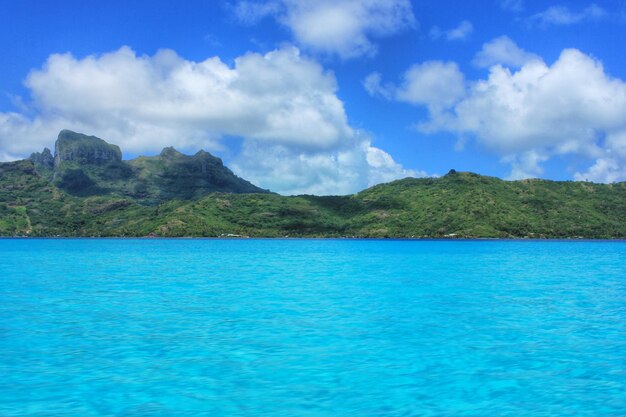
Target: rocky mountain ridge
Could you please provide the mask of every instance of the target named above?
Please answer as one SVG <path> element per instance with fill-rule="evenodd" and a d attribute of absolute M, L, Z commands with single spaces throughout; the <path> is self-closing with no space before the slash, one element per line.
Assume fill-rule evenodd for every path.
<path fill-rule="evenodd" d="M 122 153 L 120 148 L 116 145 L 112 145 L 101 139 L 94 136 L 89 136 L 67 130 L 62 130 L 59 134 L 55 146 L 54 167 L 58 168 L 64 163 L 72 163 L 92 165 L 102 165 L 122 163 Z"/>
<path fill-rule="evenodd" d="M 54 168 L 55 160 L 49 148 L 43 148 L 45 149 L 41 152 L 32 153 L 28 159 L 28 160 L 32 161 L 35 165 L 46 170 L 51 170 Z"/>
<path fill-rule="evenodd" d="M 153 204 L 173 199 L 187 200 L 201 197 L 212 192 L 243 193 L 267 193 L 268 191 L 255 186 L 249 182 L 236 176 L 231 170 L 224 166 L 222 160 L 202 150 L 191 156 L 182 154 L 172 147 L 165 148 L 158 156 L 140 157 L 127 161 L 122 159 L 122 152 L 120 148 L 99 138 L 65 130 L 59 133 L 55 146 L 55 155 L 46 147 L 42 152 L 34 153 L 28 158 L 43 177 L 49 179 L 53 185 L 73 195 L 83 197 L 97 195 L 114 195 L 130 198 L 142 203 Z"/>

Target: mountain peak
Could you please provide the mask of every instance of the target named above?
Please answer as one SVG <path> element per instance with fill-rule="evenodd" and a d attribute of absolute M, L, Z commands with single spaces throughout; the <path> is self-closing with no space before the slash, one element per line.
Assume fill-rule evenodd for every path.
<path fill-rule="evenodd" d="M 213 155 L 208 152 L 207 152 L 203 150 L 199 150 L 194 156 L 197 157 L 205 157 L 207 156 L 214 157 Z"/>
<path fill-rule="evenodd" d="M 62 130 L 59 134 L 55 146 L 55 153 L 54 166 L 59 167 L 62 163 L 69 162 L 92 165 L 105 165 L 122 161 L 122 153 L 118 146 L 110 144 L 103 140 L 95 136 L 90 136 L 68 130 Z"/>
<path fill-rule="evenodd" d="M 179 157 L 184 155 L 172 146 L 164 147 L 160 154 L 161 157 L 166 158 L 174 158 Z"/>
<path fill-rule="evenodd" d="M 42 152 L 38 152 L 32 153 L 28 159 L 35 164 L 44 168 L 45 169 L 49 170 L 53 169 L 54 165 L 54 158 L 52 154 L 50 149 L 46 147 Z"/>
<path fill-rule="evenodd" d="M 82 137 L 89 137 L 89 136 L 67 129 L 62 129 L 59 133 L 57 137 L 58 140 L 76 140 L 81 138 Z M 94 137 L 96 136 L 92 136 L 90 137 Z"/>

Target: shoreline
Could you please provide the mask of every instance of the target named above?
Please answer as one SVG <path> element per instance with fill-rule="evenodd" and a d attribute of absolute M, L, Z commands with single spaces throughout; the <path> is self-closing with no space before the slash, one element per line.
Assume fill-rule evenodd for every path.
<path fill-rule="evenodd" d="M 626 243 L 626 238 L 518 238 L 492 238 L 488 237 L 462 238 L 414 238 L 392 237 L 390 238 L 362 237 L 198 237 L 192 236 L 170 237 L 150 237 L 146 236 L 140 237 L 116 236 L 97 237 L 93 236 L 10 236 L 0 236 L 0 240 L 143 240 L 147 241 L 170 240 L 196 240 L 229 241 L 270 240 L 286 240 L 301 241 L 308 240 L 331 241 L 396 241 L 425 242 L 429 241 L 436 242 L 452 242 L 456 241 L 463 242 L 506 241 L 515 242 L 613 242 L 617 243 L 622 242 Z"/>

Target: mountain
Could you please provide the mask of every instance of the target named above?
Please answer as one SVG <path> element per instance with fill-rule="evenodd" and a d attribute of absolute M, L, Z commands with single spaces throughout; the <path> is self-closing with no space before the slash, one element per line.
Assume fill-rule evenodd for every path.
<path fill-rule="evenodd" d="M 192 156 L 185 155 L 172 148 L 165 148 L 159 156 L 141 157 L 127 161 L 122 160 L 122 153 L 119 147 L 94 136 L 89 136 L 63 129 L 59 134 L 55 146 L 55 156 L 47 148 L 41 153 L 33 153 L 29 159 L 41 175 L 50 180 L 53 185 L 74 196 L 112 195 L 129 198 L 143 203 L 154 204 L 174 199 L 186 200 L 198 198 L 213 192 L 242 193 L 263 193 L 268 192 L 236 176 L 224 165 L 220 159 L 204 151 L 200 151 Z"/>
<path fill-rule="evenodd" d="M 375 186 L 353 195 L 343 196 L 282 196 L 267 192 L 234 175 L 220 160 L 203 151 L 191 156 L 184 155 L 171 148 L 164 149 L 160 155 L 123 161 L 119 148 L 93 137 L 62 131 L 55 147 L 55 156 L 48 149 L 25 160 L 0 164 L 0 236 L 203 236 L 210 237 L 234 235 L 273 237 L 408 237 L 457 238 L 461 237 L 502 238 L 626 238 L 626 183 L 604 184 L 539 180 L 506 181 L 472 173 L 451 171 L 441 178 L 409 178 Z"/>

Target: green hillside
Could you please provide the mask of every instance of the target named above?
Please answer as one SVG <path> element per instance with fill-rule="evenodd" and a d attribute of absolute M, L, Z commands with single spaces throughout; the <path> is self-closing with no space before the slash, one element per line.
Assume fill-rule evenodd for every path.
<path fill-rule="evenodd" d="M 119 147 L 96 137 L 64 130 L 59 135 L 55 145 L 55 157 L 47 148 L 41 153 L 35 153 L 29 158 L 35 165 L 38 172 L 44 177 L 51 180 L 52 184 L 71 195 L 82 197 L 105 195 L 127 197 L 144 204 L 156 204 L 175 199 L 186 199 L 198 198 L 213 192 L 244 193 L 263 193 L 267 192 L 232 173 L 219 159 L 206 152 L 201 151 L 192 156 L 184 155 L 173 148 L 165 148 L 158 156 L 142 157 L 127 161 L 122 160 L 122 153 Z"/>
<path fill-rule="evenodd" d="M 141 157 L 131 161 L 122 161 L 120 149 L 96 138 L 79 135 L 79 141 L 86 141 L 88 146 L 73 146 L 70 152 L 58 141 L 53 162 L 50 151 L 32 155 L 28 160 L 0 164 L 0 236 L 194 236 L 212 237 L 234 235 L 257 237 L 396 237 L 626 238 L 626 183 L 606 184 L 537 180 L 505 181 L 495 178 L 453 171 L 440 178 L 406 179 L 375 186 L 354 195 L 329 197 L 307 196 L 287 197 L 269 193 L 236 176 L 215 157 L 203 151 L 188 157 L 169 147 L 156 157 Z M 64 130 L 61 135 L 78 135 Z"/>

